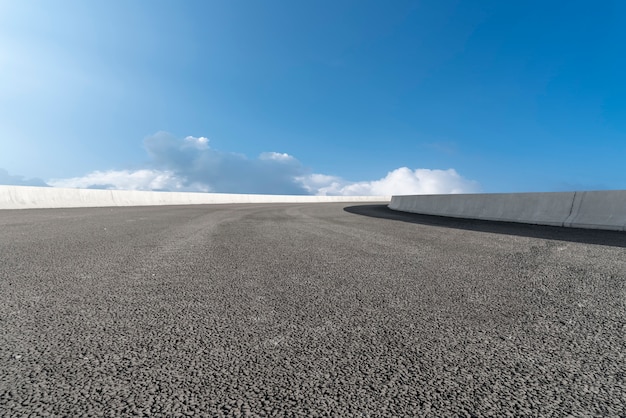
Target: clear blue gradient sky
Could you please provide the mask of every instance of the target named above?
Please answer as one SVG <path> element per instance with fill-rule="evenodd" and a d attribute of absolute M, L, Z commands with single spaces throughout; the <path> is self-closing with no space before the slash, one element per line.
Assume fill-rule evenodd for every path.
<path fill-rule="evenodd" d="M 231 192 L 347 194 L 351 193 L 492 192 L 550 191 L 594 189 L 626 189 L 626 1 L 365 1 L 93 0 L 0 0 L 0 183 L 47 184 L 58 186 L 216 191 Z"/>

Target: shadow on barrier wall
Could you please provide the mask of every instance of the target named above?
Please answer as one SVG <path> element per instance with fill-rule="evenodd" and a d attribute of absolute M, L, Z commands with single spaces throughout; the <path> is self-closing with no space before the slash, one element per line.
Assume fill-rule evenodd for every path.
<path fill-rule="evenodd" d="M 521 236 L 544 239 L 621 247 L 626 248 L 626 233 L 617 231 L 571 228 L 496 221 L 490 221 L 417 214 L 392 210 L 382 203 L 374 205 L 358 205 L 345 207 L 344 211 L 353 214 L 416 224 L 468 230 L 482 232 Z"/>

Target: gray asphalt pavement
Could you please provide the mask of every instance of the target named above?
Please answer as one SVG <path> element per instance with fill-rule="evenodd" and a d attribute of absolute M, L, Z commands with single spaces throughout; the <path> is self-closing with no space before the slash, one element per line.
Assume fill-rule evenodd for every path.
<path fill-rule="evenodd" d="M 626 416 L 626 234 L 453 220 L 393 213 L 381 205 L 326 204 L 322 203 L 0 211 L 0 416 L 506 416 Z"/>

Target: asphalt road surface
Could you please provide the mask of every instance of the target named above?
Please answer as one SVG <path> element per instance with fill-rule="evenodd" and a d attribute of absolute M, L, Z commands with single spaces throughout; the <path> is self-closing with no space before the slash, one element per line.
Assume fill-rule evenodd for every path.
<path fill-rule="evenodd" d="M 383 205 L 315 204 L 287 204 L 27 210 L 0 211 L 0 416 L 510 416 L 626 416 L 626 234 L 447 219 L 391 212 Z"/>

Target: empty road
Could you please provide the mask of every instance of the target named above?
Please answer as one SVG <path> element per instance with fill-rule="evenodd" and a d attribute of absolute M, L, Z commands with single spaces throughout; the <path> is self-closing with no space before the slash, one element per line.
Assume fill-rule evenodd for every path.
<path fill-rule="evenodd" d="M 0 416 L 499 416 L 626 416 L 626 233 L 590 231 L 448 219 L 391 212 L 384 205 L 318 204 L 256 204 L 0 211 Z"/>

